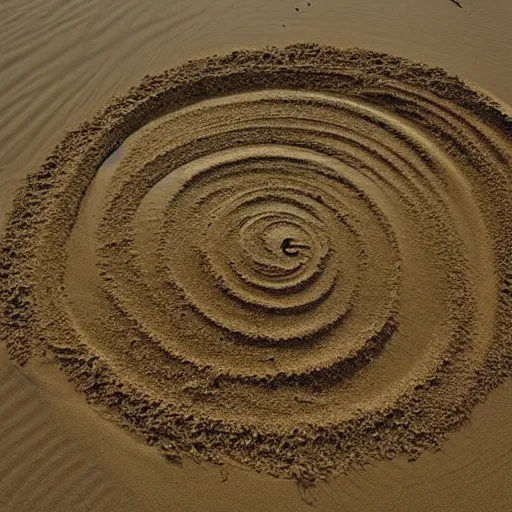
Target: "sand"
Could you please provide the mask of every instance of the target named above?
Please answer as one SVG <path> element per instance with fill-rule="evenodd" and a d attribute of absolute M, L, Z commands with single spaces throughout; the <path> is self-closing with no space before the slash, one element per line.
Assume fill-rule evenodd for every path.
<path fill-rule="evenodd" d="M 26 413 L 6 429 L 9 447 L 15 446 L 29 416 L 45 439 L 54 439 L 34 455 L 45 463 L 37 472 L 9 471 L 18 457 L 6 466 L 5 506 L 50 509 L 80 506 L 94 510 L 106 507 L 161 510 L 163 501 L 147 503 L 142 483 L 128 497 L 118 490 L 142 471 L 117 469 L 146 444 L 142 474 L 165 487 L 174 500 L 187 500 L 191 509 L 240 509 L 256 478 L 264 478 L 267 496 L 286 510 L 304 486 L 312 486 L 301 506 L 313 498 L 330 511 L 341 505 L 338 498 L 313 495 L 321 487 L 318 480 L 340 472 L 350 474 L 361 465 L 422 461 L 472 418 L 473 408 L 511 373 L 511 286 L 511 117 L 505 104 L 442 70 L 381 53 L 308 44 L 214 56 L 150 77 L 69 134 L 22 187 L 5 222 L 0 287 L 3 304 L 2 334 L 11 357 L 24 369 L 6 370 L 6 396 L 16 387 L 29 398 L 14 396 L 15 406 Z M 172 477 L 176 482 L 187 473 L 186 459 L 235 463 L 244 472 L 234 506 L 226 498 L 181 496 L 164 484 L 170 464 L 157 456 L 159 451 L 172 463 L 185 463 Z M 19 375 L 33 375 L 39 389 L 41 368 L 58 365 L 93 409 L 69 388 L 70 406 L 88 416 L 87 442 L 74 443 L 76 424 L 65 419 L 69 409 L 61 407 L 54 423 L 30 387 L 12 385 Z M 95 446 L 91 439 L 106 427 L 120 454 L 89 468 L 81 448 Z M 52 452 L 76 467 L 75 482 L 92 478 L 86 489 L 51 484 Z M 39 485 L 39 492 L 23 500 L 15 489 L 21 474 Z M 49 381 L 53 390 L 67 387 L 57 369 Z M 69 433 L 60 444 L 51 432 L 55 425 Z M 230 480 L 228 466 L 221 466 L 221 485 Z M 285 501 L 276 497 L 287 488 Z"/>

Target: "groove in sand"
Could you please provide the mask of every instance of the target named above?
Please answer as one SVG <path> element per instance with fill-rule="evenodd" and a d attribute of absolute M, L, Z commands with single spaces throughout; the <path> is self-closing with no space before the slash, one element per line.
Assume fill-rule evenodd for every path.
<path fill-rule="evenodd" d="M 0 286 L 9 351 L 19 362 L 38 356 L 54 357 L 89 400 L 107 406 L 113 415 L 171 457 L 185 453 L 221 462 L 226 456 L 261 470 L 306 481 L 379 458 L 406 452 L 412 458 L 435 446 L 467 419 L 473 406 L 511 372 L 511 296 L 512 120 L 493 101 L 445 72 L 379 53 L 298 44 L 289 48 L 247 52 L 197 61 L 148 79 L 67 137 L 21 191 L 9 221 L 0 267 Z"/>

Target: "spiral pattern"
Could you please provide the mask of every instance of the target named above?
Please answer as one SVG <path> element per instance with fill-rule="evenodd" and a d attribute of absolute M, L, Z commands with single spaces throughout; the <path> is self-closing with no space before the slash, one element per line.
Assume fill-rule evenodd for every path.
<path fill-rule="evenodd" d="M 19 194 L 10 220 L 0 263 L 0 290 L 5 303 L 3 318 L 11 354 L 22 362 L 33 356 L 54 356 L 85 395 L 171 457 L 187 453 L 218 462 L 228 457 L 261 470 L 306 481 L 377 458 L 406 453 L 413 459 L 424 449 L 434 447 L 468 418 L 472 407 L 510 373 L 512 354 L 512 120 L 499 104 L 445 72 L 383 54 L 310 45 L 297 45 L 204 59 L 147 79 L 125 97 L 115 100 L 91 122 L 70 133 Z"/>

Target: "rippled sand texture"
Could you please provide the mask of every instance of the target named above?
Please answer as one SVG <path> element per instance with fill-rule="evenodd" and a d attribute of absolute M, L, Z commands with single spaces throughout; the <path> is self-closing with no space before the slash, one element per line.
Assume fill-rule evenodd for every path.
<path fill-rule="evenodd" d="M 282 50 L 242 52 L 197 61 L 146 80 L 68 136 L 21 190 L 7 226 L 1 262 L 1 291 L 9 326 L 7 341 L 12 356 L 22 363 L 33 357 L 54 356 L 81 391 L 174 460 L 184 453 L 219 462 L 227 457 L 257 469 L 307 482 L 333 471 L 405 452 L 412 460 L 466 422 L 473 406 L 510 373 L 512 314 L 512 146 L 512 120 L 491 100 L 442 71 L 383 54 L 297 44 Z"/>
<path fill-rule="evenodd" d="M 55 423 L 54 419 L 42 405 L 40 398 L 24 377 L 12 368 L 6 371 L 2 368 L 0 375 L 0 413 L 2 417 L 1 435 L 2 456 L 0 464 L 0 496 L 3 510 L 21 510 L 20 504 L 24 504 L 22 510 L 81 510 L 110 510 L 113 505 L 120 502 L 120 494 L 112 485 L 96 462 L 90 460 L 89 454 Z M 28 459 L 30 464 L 23 463 Z"/>

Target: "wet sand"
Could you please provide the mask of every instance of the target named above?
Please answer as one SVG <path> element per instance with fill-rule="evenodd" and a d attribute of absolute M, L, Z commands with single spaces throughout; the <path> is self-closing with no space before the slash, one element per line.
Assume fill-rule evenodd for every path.
<path fill-rule="evenodd" d="M 326 12 L 312 3 L 286 13 L 270 8 L 266 21 L 282 19 L 269 43 L 296 42 L 298 29 L 308 27 L 315 41 L 370 48 L 424 61 L 459 74 L 502 101 L 484 97 L 438 69 L 419 66 L 382 54 L 304 46 L 202 61 L 146 81 L 67 139 L 32 179 L 9 216 L 1 217 L 11 241 L 4 252 L 4 295 L 10 325 L 2 329 L 15 364 L 3 354 L 4 432 L 2 450 L 8 452 L 0 494 L 7 509 L 102 509 L 165 510 L 170 502 L 184 510 L 309 509 L 336 510 L 341 506 L 404 509 L 501 510 L 510 500 L 504 489 L 510 463 L 510 410 L 502 406 L 510 360 L 510 246 L 510 119 L 507 105 L 511 72 L 502 64 L 486 75 L 455 51 L 466 29 L 478 19 L 483 35 L 465 43 L 499 60 L 512 41 L 475 8 L 466 26 L 462 23 L 453 47 L 405 44 L 409 26 L 383 12 L 380 21 L 393 19 L 393 35 L 377 40 L 378 28 L 344 42 L 334 28 L 326 40 Z M 87 83 L 101 75 L 115 82 L 79 92 L 55 77 L 47 87 L 48 69 L 31 54 L 41 73 L 19 66 L 14 35 L 8 69 L 26 76 L 27 88 L 2 86 L 8 122 L 2 128 L 2 208 L 7 212 L 14 189 L 51 151 L 52 144 L 108 103 L 108 95 L 124 93 L 140 77 L 204 55 L 262 44 L 263 19 L 238 39 L 201 50 L 211 33 L 205 28 L 197 38 L 186 55 L 159 54 L 127 77 L 98 66 Z M 51 61 L 70 67 L 79 52 L 92 51 L 97 64 L 126 51 L 126 45 L 101 47 L 116 30 L 101 31 L 91 8 L 87 12 L 92 43 Z M 139 45 L 174 47 L 165 26 L 151 21 L 154 8 L 136 19 L 141 24 Z M 47 23 L 57 30 L 79 21 L 81 10 L 62 5 Z M 222 20 L 234 11 L 220 5 L 190 13 L 190 20 Z M 95 408 L 87 407 L 49 360 L 55 359 Z M 38 118 L 27 125 L 17 113 L 28 99 Z M 354 27 L 367 14 L 346 3 Z M 47 99 L 30 97 L 38 76 Z M 307 490 L 292 481 L 311 484 L 318 476 L 329 479 Z M 205 462 L 228 458 L 236 465 L 215 466 Z M 75 81 L 86 68 L 85 60 L 75 63 Z M 200 463 L 183 460 L 183 469 L 173 465 L 186 453 Z M 128 13 L 113 6 L 110 14 L 115 21 Z M 473 411 L 473 406 L 499 384 L 503 385 Z M 23 20 L 13 14 L 6 25 L 11 29 Z M 101 163 L 134 131 L 131 137 L 101 167 Z M 38 51 L 58 49 L 54 40 Z M 173 6 L 186 19 L 187 8 Z M 49 229 L 38 222 L 43 212 Z"/>

